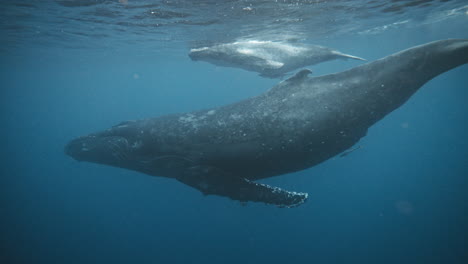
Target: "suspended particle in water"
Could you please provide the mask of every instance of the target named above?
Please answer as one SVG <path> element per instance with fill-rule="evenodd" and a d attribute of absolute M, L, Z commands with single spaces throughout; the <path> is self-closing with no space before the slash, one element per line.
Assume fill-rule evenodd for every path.
<path fill-rule="evenodd" d="M 409 123 L 408 122 L 404 122 L 400 124 L 401 127 L 405 129 L 409 128 Z"/>
<path fill-rule="evenodd" d="M 412 204 L 408 201 L 404 200 L 400 200 L 395 203 L 395 206 L 398 212 L 404 215 L 410 215 L 414 212 L 414 208 Z"/>

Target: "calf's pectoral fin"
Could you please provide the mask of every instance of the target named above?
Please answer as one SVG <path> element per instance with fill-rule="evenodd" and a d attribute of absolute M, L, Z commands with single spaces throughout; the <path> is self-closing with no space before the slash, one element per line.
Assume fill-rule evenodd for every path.
<path fill-rule="evenodd" d="M 229 198 L 243 202 L 251 201 L 256 202 L 262 202 L 276 205 L 280 207 L 295 207 L 305 202 L 308 195 L 307 193 L 301 193 L 291 192 L 264 184 L 252 182 L 244 178 L 236 177 L 229 175 L 218 169 L 208 166 L 194 166 L 189 168 L 176 179 L 181 182 L 197 189 L 207 195 L 216 195 L 229 197 Z"/>
<path fill-rule="evenodd" d="M 366 59 L 356 56 L 348 54 L 347 54 L 337 51 L 332 52 L 336 55 L 345 59 L 352 59 L 356 60 L 367 61 Z"/>

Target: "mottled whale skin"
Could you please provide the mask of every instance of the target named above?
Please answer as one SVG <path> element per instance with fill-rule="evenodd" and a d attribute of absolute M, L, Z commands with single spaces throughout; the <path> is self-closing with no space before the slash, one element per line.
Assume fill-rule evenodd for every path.
<path fill-rule="evenodd" d="M 189 57 L 195 61 L 205 61 L 218 66 L 241 68 L 246 70 L 260 73 L 260 77 L 277 78 L 283 77 L 286 74 L 297 69 L 327 61 L 337 59 L 348 59 L 365 60 L 359 57 L 346 54 L 340 52 L 326 47 L 314 45 L 309 45 L 297 43 L 287 43 L 267 41 L 250 40 L 216 45 L 209 47 L 196 48 L 190 50 Z"/>
<path fill-rule="evenodd" d="M 434 42 L 408 49 L 373 62 L 343 72 L 311 78 L 306 70 L 291 78 L 280 83 L 261 95 L 222 107 L 186 113 L 167 115 L 149 119 L 124 122 L 109 129 L 72 140 L 65 148 L 65 152 L 76 160 L 98 163 L 139 171 L 150 175 L 174 178 L 207 194 L 214 194 L 241 201 L 255 201 L 287 207 L 297 206 L 307 200 L 307 194 L 292 192 L 253 182 L 257 180 L 302 170 L 318 164 L 348 149 L 366 135 L 368 128 L 404 103 L 425 83 L 440 74 L 468 62 L 468 39 L 448 39 Z"/>

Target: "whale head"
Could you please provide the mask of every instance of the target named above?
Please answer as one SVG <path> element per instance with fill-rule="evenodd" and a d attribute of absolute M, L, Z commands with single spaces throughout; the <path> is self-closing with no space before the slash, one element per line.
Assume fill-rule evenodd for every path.
<path fill-rule="evenodd" d="M 65 154 L 78 161 L 83 161 L 123 168 L 139 171 L 150 175 L 168 177 L 172 177 L 188 166 L 192 166 L 194 162 L 190 159 L 183 156 L 159 139 L 159 134 L 156 130 L 149 131 L 145 129 L 146 123 L 145 119 L 140 121 L 127 121 L 103 131 L 75 138 L 66 145 L 64 149 Z"/>
<path fill-rule="evenodd" d="M 121 167 L 135 167 L 135 156 L 144 156 L 146 150 L 144 147 L 144 135 L 135 121 L 126 121 L 121 123 L 103 131 L 79 137 L 72 140 L 66 145 L 64 150 L 67 155 L 78 161 L 84 161 Z"/>
<path fill-rule="evenodd" d="M 217 66 L 230 67 L 234 67 L 241 62 L 238 61 L 244 59 L 241 55 L 240 57 L 236 55 L 236 51 L 232 51 L 232 47 L 224 45 L 219 45 L 214 47 L 209 47 L 195 48 L 190 50 L 189 56 L 192 61 L 202 61 L 211 63 Z"/>
<path fill-rule="evenodd" d="M 204 47 L 200 48 L 195 48 L 190 50 L 189 57 L 194 61 L 202 60 L 207 58 L 215 56 L 215 54 L 213 54 L 213 51 L 207 47 Z"/>
<path fill-rule="evenodd" d="M 73 158 L 78 161 L 85 161 L 116 166 L 120 164 L 129 162 L 128 158 L 131 151 L 128 139 L 122 136 L 114 135 L 103 135 L 98 133 L 80 137 L 72 140 L 65 146 L 65 154 Z"/>

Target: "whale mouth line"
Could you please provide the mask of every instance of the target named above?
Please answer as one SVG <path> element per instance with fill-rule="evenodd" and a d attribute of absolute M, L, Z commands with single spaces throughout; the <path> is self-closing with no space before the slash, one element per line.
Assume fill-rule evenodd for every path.
<path fill-rule="evenodd" d="M 127 151 L 129 147 L 128 139 L 120 136 L 103 136 L 91 135 L 77 138 L 71 141 L 66 145 L 64 150 L 65 154 L 79 161 L 86 161 L 97 162 L 102 159 L 120 161 L 124 160 L 128 158 Z"/>
<path fill-rule="evenodd" d="M 106 145 L 108 149 L 116 159 L 120 161 L 127 160 L 128 158 L 128 156 L 125 150 L 128 148 L 128 140 L 122 137 L 118 137 L 120 138 L 118 143 L 113 141 L 108 142 L 108 144 Z M 123 143 L 124 144 L 117 144 L 119 143 Z"/>

